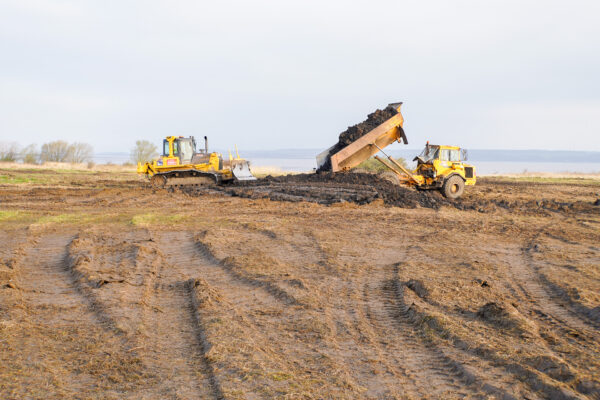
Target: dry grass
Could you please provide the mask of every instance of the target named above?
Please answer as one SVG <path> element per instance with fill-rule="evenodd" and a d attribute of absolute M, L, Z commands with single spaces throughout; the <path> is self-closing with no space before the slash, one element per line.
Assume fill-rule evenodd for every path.
<path fill-rule="evenodd" d="M 27 170 L 47 170 L 72 173 L 81 172 L 88 172 L 92 171 L 97 172 L 135 172 L 137 167 L 134 165 L 100 164 L 77 163 L 55 162 L 48 162 L 41 164 L 31 164 L 12 162 L 0 162 L 0 169 Z"/>
<path fill-rule="evenodd" d="M 567 395 L 584 398 L 599 394 L 600 349 L 593 311 L 600 303 L 598 214 L 587 212 L 525 208 L 539 199 L 591 202 L 598 196 L 596 186 L 547 182 L 535 185 L 496 179 L 484 180 L 468 194 L 475 199 L 505 200 L 518 206 L 476 211 L 389 208 L 381 204 L 324 206 L 306 203 L 285 203 L 214 196 L 195 197 L 137 187 L 102 173 L 94 182 L 75 173 L 65 174 L 66 189 L 8 184 L 2 191 L 0 274 L 0 390 L 3 397 L 90 398 L 305 398 L 498 398 L 507 393 L 519 398 L 546 398 Z M 44 258 L 38 249 L 51 244 L 58 237 L 65 237 L 58 247 L 48 247 L 58 261 L 63 250 L 65 262 L 50 275 L 43 275 Z"/>

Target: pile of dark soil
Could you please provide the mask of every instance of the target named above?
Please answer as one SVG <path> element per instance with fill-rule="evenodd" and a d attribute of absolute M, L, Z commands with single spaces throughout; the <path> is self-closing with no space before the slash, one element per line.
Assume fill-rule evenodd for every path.
<path fill-rule="evenodd" d="M 342 149 L 366 134 L 399 112 L 393 107 L 389 106 L 382 110 L 378 109 L 374 112 L 368 115 L 368 117 L 365 121 L 350 127 L 339 135 L 338 143 L 330 150 L 326 163 L 319 168 L 318 172 L 327 171 L 331 171 L 331 162 L 330 157 Z"/>
<path fill-rule="evenodd" d="M 452 205 L 462 208 L 461 204 L 447 201 L 438 191 L 418 191 L 414 189 L 397 185 L 385 179 L 373 174 L 363 173 L 329 173 L 288 175 L 274 177 L 270 176 L 256 181 L 244 182 L 239 182 L 232 186 L 219 186 L 207 188 L 190 187 L 181 190 L 191 195 L 200 195 L 208 193 L 221 192 L 232 196 L 257 199 L 266 198 L 277 201 L 305 201 L 323 204 L 331 204 L 343 202 L 351 202 L 359 204 L 366 204 L 381 198 L 388 205 L 409 208 L 422 207 L 438 209 L 443 205 Z"/>
<path fill-rule="evenodd" d="M 438 192 L 421 192 L 407 187 L 399 186 L 374 174 L 349 172 L 345 173 L 330 173 L 289 175 L 285 176 L 273 177 L 268 176 L 263 180 L 264 182 L 293 184 L 309 183 L 322 184 L 322 190 L 327 190 L 328 187 L 335 187 L 339 185 L 347 185 L 356 189 L 361 187 L 366 188 L 370 188 L 378 194 L 372 199 L 381 198 L 385 204 L 402 207 L 413 208 L 418 206 L 437 209 L 447 202 Z"/>

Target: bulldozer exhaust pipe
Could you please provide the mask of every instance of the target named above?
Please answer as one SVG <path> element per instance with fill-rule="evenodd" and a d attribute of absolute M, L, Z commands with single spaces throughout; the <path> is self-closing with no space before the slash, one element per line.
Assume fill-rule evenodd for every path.
<path fill-rule="evenodd" d="M 205 154 L 208 154 L 208 141 L 207 136 L 204 136 L 205 148 Z"/>

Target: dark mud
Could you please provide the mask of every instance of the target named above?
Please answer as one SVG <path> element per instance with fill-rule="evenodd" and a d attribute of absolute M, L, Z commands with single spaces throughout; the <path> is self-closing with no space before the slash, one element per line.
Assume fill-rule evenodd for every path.
<path fill-rule="evenodd" d="M 324 165 L 319 168 L 318 172 L 329 171 L 331 170 L 331 162 L 330 157 L 342 149 L 366 134 L 399 112 L 393 107 L 389 106 L 382 110 L 379 109 L 368 115 L 366 120 L 358 124 L 348 127 L 348 129 L 340 134 L 338 142 L 331 149 Z"/>
<path fill-rule="evenodd" d="M 558 213 L 564 214 L 599 213 L 599 208 L 590 201 L 561 202 L 554 199 L 523 200 L 519 199 L 489 198 L 480 192 L 469 193 L 469 188 L 463 197 L 455 200 L 445 199 L 438 190 L 426 190 L 422 191 L 406 186 L 400 186 L 376 174 L 348 172 L 324 172 L 304 174 L 288 175 L 274 177 L 270 176 L 256 181 L 244 182 L 221 186 L 192 186 L 180 188 L 184 193 L 194 196 L 219 193 L 235 197 L 255 199 L 269 199 L 275 201 L 299 202 L 304 201 L 327 205 L 346 202 L 364 205 L 380 199 L 388 206 L 407 208 L 421 207 L 435 209 L 446 206 L 462 210 L 472 210 L 484 213 L 492 213 L 497 211 L 528 215 L 540 215 L 547 216 Z M 478 185 L 495 186 L 496 182 L 483 180 Z M 511 190 L 509 186 L 504 190 Z"/>
<path fill-rule="evenodd" d="M 417 294 L 420 298 L 426 299 L 429 295 L 429 292 L 422 281 L 417 279 L 412 279 L 405 283 L 407 287 Z"/>
<path fill-rule="evenodd" d="M 330 204 L 348 202 L 359 204 L 368 204 L 380 198 L 386 205 L 408 208 L 422 207 L 438 209 L 443 205 L 451 204 L 448 200 L 444 199 L 438 191 L 420 191 L 410 188 L 396 185 L 387 180 L 376 175 L 363 173 L 350 173 L 335 173 L 302 174 L 273 177 L 269 176 L 263 179 L 251 182 L 239 183 L 233 186 L 226 186 L 206 188 L 202 187 L 189 187 L 181 189 L 187 194 L 196 195 L 218 192 L 224 193 L 232 196 L 256 199 L 263 198 L 278 201 L 305 201 L 323 204 Z"/>

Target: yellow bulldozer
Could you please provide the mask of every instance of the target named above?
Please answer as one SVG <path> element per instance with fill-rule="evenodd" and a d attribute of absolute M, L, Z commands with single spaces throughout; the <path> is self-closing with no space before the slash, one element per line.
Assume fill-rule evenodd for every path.
<path fill-rule="evenodd" d="M 456 199 L 463 194 L 465 186 L 475 185 L 476 181 L 475 166 L 464 163 L 467 157 L 467 152 L 456 146 L 434 145 L 427 143 L 423 151 L 413 161 L 417 162 L 416 168 L 410 171 L 392 157 L 383 152 L 383 148 L 395 142 L 408 144 L 403 128 L 404 119 L 400 111 L 402 103 L 393 103 L 388 106 L 394 107 L 397 113 L 361 137 L 332 155 L 331 148 L 317 155 L 317 163 L 320 169 L 330 159 L 332 172 L 345 171 L 357 166 L 362 162 L 373 156 L 391 171 L 397 183 L 412 186 L 419 190 L 438 189 L 447 198 Z M 387 158 L 387 160 L 375 154 L 382 152 Z"/>
<path fill-rule="evenodd" d="M 249 162 L 240 158 L 236 151 L 236 159 L 229 153 L 229 160 L 224 160 L 221 154 L 215 152 L 209 153 L 208 148 L 208 139 L 204 135 L 204 149 L 196 150 L 196 142 L 193 136 L 186 137 L 180 136 L 167 136 L 163 141 L 163 151 L 161 156 L 151 162 L 138 163 L 137 170 L 138 174 L 147 176 L 152 185 L 156 187 L 195 185 L 222 184 L 235 181 L 257 180 L 250 171 Z"/>

